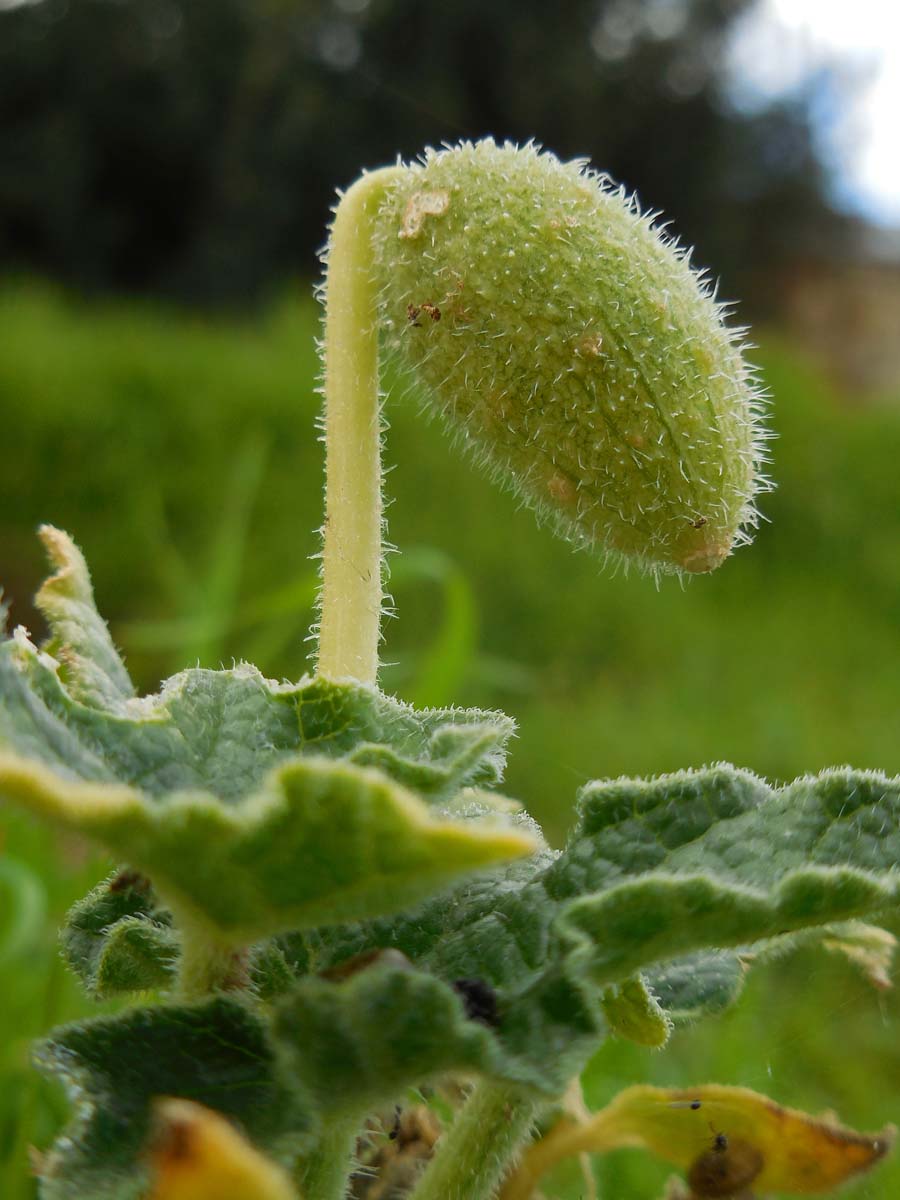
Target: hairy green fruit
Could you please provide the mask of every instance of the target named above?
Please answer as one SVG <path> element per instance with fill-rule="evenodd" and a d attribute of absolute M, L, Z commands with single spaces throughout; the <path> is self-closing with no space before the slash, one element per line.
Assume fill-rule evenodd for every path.
<path fill-rule="evenodd" d="M 467 447 L 558 531 L 577 542 L 660 571 L 708 572 L 718 566 L 755 523 L 762 435 L 753 375 L 710 292 L 679 250 L 625 196 L 579 162 L 564 164 L 548 153 L 485 141 L 427 155 L 391 181 L 378 214 L 375 235 L 382 321 L 388 344 L 424 384 L 437 409 Z"/>

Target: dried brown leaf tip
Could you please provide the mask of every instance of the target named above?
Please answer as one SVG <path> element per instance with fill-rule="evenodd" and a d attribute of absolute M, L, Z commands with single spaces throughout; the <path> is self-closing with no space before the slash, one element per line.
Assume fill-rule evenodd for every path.
<path fill-rule="evenodd" d="M 526 1153 L 519 1168 L 507 1183 L 501 1200 L 526 1200 L 542 1175 L 560 1159 L 585 1152 L 603 1152 L 623 1147 L 643 1148 L 685 1171 L 686 1184 L 674 1189 L 685 1200 L 753 1200 L 773 1193 L 789 1195 L 824 1195 L 876 1164 L 889 1150 L 896 1134 L 892 1126 L 876 1134 L 858 1133 L 830 1117 L 819 1118 L 783 1106 L 746 1088 L 706 1085 L 688 1090 L 637 1086 L 624 1090 L 605 1108 L 582 1123 L 566 1116 Z"/>
<path fill-rule="evenodd" d="M 148 1154 L 152 1184 L 148 1200 L 298 1200 L 285 1172 L 257 1152 L 226 1119 L 209 1109 L 184 1099 L 161 1099 L 156 1106 L 156 1130 Z"/>

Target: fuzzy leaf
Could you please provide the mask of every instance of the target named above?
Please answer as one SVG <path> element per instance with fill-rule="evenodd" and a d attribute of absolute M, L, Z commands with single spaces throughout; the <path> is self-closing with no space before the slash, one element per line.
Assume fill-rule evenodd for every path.
<path fill-rule="evenodd" d="M 602 999 L 604 1013 L 609 1023 L 611 1031 L 640 1045 L 656 1049 L 663 1047 L 668 1040 L 671 1026 L 657 1000 L 648 990 L 640 979 L 624 980 L 621 985 L 606 989 Z"/>
<path fill-rule="evenodd" d="M 311 978 L 301 980 L 276 1005 L 273 1023 L 273 1038 L 285 1055 L 292 1077 L 299 1082 L 324 1120 L 377 1108 L 396 1099 L 406 1088 L 422 1084 L 448 1073 L 479 1073 L 503 1077 L 503 1052 L 489 1027 L 467 1017 L 462 997 L 452 988 L 435 977 L 413 969 L 374 965 L 340 982 Z"/>
<path fill-rule="evenodd" d="M 602 989 L 640 972 L 663 1008 L 682 1018 L 721 1009 L 739 993 L 743 971 L 740 957 L 718 949 L 774 938 L 787 930 L 815 927 L 897 905 L 900 894 L 900 782 L 869 773 L 834 771 L 775 790 L 750 774 L 725 766 L 652 780 L 590 784 L 581 795 L 579 823 L 562 855 L 548 851 L 457 885 L 453 891 L 399 916 L 283 937 L 279 942 L 297 971 L 320 971 L 373 947 L 394 947 L 443 980 L 481 978 L 497 992 L 498 1032 L 508 1079 L 559 1093 L 602 1038 L 606 1025 L 599 1001 Z"/>
<path fill-rule="evenodd" d="M 34 601 L 50 625 L 53 634 L 45 650 L 59 660 L 70 694 L 87 705 L 117 711 L 124 709 L 124 702 L 134 696 L 133 686 L 122 661 L 112 641 L 106 624 L 96 611 L 88 569 L 82 554 L 65 534 L 50 526 L 41 526 L 39 535 L 56 573 L 45 582 Z"/>
<path fill-rule="evenodd" d="M 73 777 L 131 783 L 154 795 L 199 788 L 233 802 L 251 791 L 274 766 L 299 753 L 372 765 L 425 795 L 445 800 L 463 786 L 497 784 L 502 776 L 506 745 L 515 724 L 501 713 L 476 710 L 436 709 L 420 711 L 364 685 L 307 678 L 296 684 L 274 683 L 246 664 L 229 671 L 187 670 L 169 679 L 157 695 L 138 699 L 94 604 L 87 569 L 80 551 L 66 534 L 46 526 L 40 533 L 57 571 L 36 598 L 51 627 L 51 638 L 41 654 L 31 644 L 24 629 L 0 643 L 0 744 Z"/>
<path fill-rule="evenodd" d="M 621 781 L 589 787 L 582 796 L 580 821 L 571 852 L 552 867 L 547 889 L 560 899 L 582 892 L 565 910 L 559 928 L 573 955 L 596 983 L 614 981 L 638 969 L 704 948 L 738 946 L 797 930 L 856 917 L 894 907 L 900 897 L 900 780 L 873 773 L 833 770 L 774 790 L 749 773 L 721 766 L 707 771 L 686 772 L 652 781 Z"/>
<path fill-rule="evenodd" d="M 299 758 L 273 771 L 260 789 L 239 804 L 226 805 L 208 793 L 176 793 L 152 800 L 133 789 L 113 784 L 71 783 L 45 768 L 16 756 L 0 754 L 0 789 L 7 798 L 59 825 L 95 838 L 151 878 L 167 901 L 237 941 L 251 941 L 283 928 L 313 926 L 324 921 L 398 909 L 442 888 L 460 873 L 529 851 L 533 840 L 515 830 L 435 820 L 413 795 L 376 771 L 318 758 Z"/>
<path fill-rule="evenodd" d="M 166 1096 L 194 1100 L 238 1122 L 253 1142 L 279 1157 L 296 1150 L 313 1126 L 312 1112 L 278 1062 L 262 1022 L 239 1002 L 220 997 L 200 1005 L 158 1006 L 62 1027 L 36 1049 L 36 1061 L 44 1071 L 63 1080 L 75 1108 L 74 1121 L 41 1163 L 42 1200 L 134 1200 L 146 1189 L 146 1171 L 141 1154 L 150 1126 L 150 1108 L 153 1097 Z"/>
<path fill-rule="evenodd" d="M 239 1000 L 220 997 L 202 1004 L 143 1008 L 62 1028 L 38 1048 L 37 1061 L 47 1072 L 63 1079 L 76 1107 L 73 1124 L 43 1161 L 44 1200 L 131 1200 L 145 1184 L 142 1149 L 146 1140 L 153 1097 L 172 1096 L 199 1102 L 238 1122 L 254 1144 L 277 1157 L 302 1148 L 321 1123 L 377 1108 L 392 1101 L 406 1089 L 451 1072 L 504 1077 L 503 1052 L 492 1030 L 469 1016 L 461 993 L 437 978 L 410 968 L 376 964 L 337 982 L 312 977 L 298 981 L 275 1004 L 271 1030 Z"/>
<path fill-rule="evenodd" d="M 64 957 L 90 993 L 99 999 L 133 991 L 167 988 L 172 981 L 179 952 L 179 943 L 168 913 L 160 909 L 147 880 L 130 881 L 124 872 L 99 885 L 69 911 L 60 934 Z"/>
<path fill-rule="evenodd" d="M 692 1021 L 702 1016 L 719 1013 L 735 1002 L 743 987 L 748 967 L 735 952 L 710 950 L 651 967 L 643 976 L 652 994 L 673 1023 Z"/>
<path fill-rule="evenodd" d="M 421 714 L 364 686 L 307 679 L 296 685 L 272 683 L 248 665 L 229 671 L 187 671 L 170 679 L 156 696 L 136 700 L 93 601 L 84 560 L 66 535 L 46 528 L 42 533 L 58 570 L 40 596 L 60 661 L 34 648 L 22 629 L 0 644 L 0 794 L 63 826 L 95 838 L 121 859 L 151 876 L 166 900 L 231 937 L 251 940 L 274 931 L 397 909 L 441 888 L 459 874 L 533 849 L 533 838 L 486 822 L 454 823 L 426 810 L 419 797 L 449 805 L 462 787 L 498 781 L 512 722 L 498 714 L 434 710 Z"/>

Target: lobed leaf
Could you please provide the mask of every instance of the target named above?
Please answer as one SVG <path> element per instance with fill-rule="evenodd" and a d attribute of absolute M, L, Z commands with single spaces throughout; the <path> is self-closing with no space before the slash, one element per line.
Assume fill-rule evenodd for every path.
<path fill-rule="evenodd" d="M 440 805 L 450 806 L 463 788 L 499 781 L 512 722 L 500 714 L 435 710 L 420 713 L 365 686 L 309 678 L 296 685 L 273 683 L 247 665 L 228 671 L 186 671 L 166 682 L 158 695 L 136 699 L 106 627 L 95 611 L 85 561 L 66 535 L 45 527 L 41 534 L 58 570 L 37 598 L 51 626 L 50 654 L 36 649 L 22 629 L 0 644 L 0 795 L 70 829 L 98 839 L 117 857 L 151 876 L 167 902 L 230 938 L 252 940 L 274 931 L 388 911 L 419 900 L 459 874 L 532 849 L 531 836 L 504 828 L 500 822 L 442 820 Z M 120 949 L 150 952 L 146 929 L 132 924 Z M 140 964 L 135 964 L 135 981 L 145 977 Z"/>
<path fill-rule="evenodd" d="M 69 910 L 60 935 L 63 954 L 69 966 L 79 977 L 89 993 L 99 999 L 134 991 L 167 988 L 173 980 L 179 952 L 179 942 L 169 913 L 160 907 L 148 881 L 123 871 L 102 883 Z"/>
<path fill-rule="evenodd" d="M 754 776 L 725 766 L 648 781 L 624 781 L 592 786 L 582 795 L 580 820 L 570 853 L 552 867 L 547 888 L 560 899 L 582 893 L 567 905 L 558 929 L 572 956 L 595 982 L 615 981 L 636 970 L 708 947 L 739 946 L 791 932 L 875 913 L 896 906 L 900 896 L 900 781 L 875 773 L 833 769 L 774 790 Z"/>
<path fill-rule="evenodd" d="M 498 1031 L 509 1079 L 558 1094 L 598 1044 L 607 1027 L 600 1001 L 604 989 L 639 974 L 665 1012 L 686 1019 L 725 1007 L 740 992 L 749 945 L 781 939 L 787 929 L 826 928 L 834 922 L 894 907 L 900 898 L 900 781 L 869 773 L 836 770 L 775 790 L 749 773 L 724 766 L 649 780 L 590 784 L 580 796 L 580 819 L 564 852 L 547 851 L 455 886 L 451 894 L 430 900 L 399 916 L 284 936 L 279 943 L 298 972 L 320 971 L 374 946 L 395 948 L 441 979 L 478 978 L 497 991 Z"/>
<path fill-rule="evenodd" d="M 447 885 L 457 874 L 529 851 L 534 841 L 514 829 L 434 819 L 414 795 L 374 770 L 318 758 L 300 758 L 274 770 L 260 789 L 239 804 L 226 805 L 208 793 L 175 793 L 151 801 L 136 790 L 115 784 L 70 782 L 45 768 L 13 755 L 0 754 L 0 788 L 6 797 L 53 822 L 98 840 L 117 856 L 151 877 L 167 902 L 236 941 L 250 942 L 273 932 L 402 908 Z"/>
<path fill-rule="evenodd" d="M 411 1086 L 419 1086 L 449 1073 L 505 1076 L 502 1049 L 488 1026 L 468 1017 L 462 996 L 444 982 L 425 972 L 377 963 L 340 982 L 312 977 L 298 981 L 274 1008 L 273 1037 L 284 1055 L 292 1077 L 299 1082 L 324 1120 L 365 1113 L 392 1102 Z"/>
<path fill-rule="evenodd" d="M 339 981 L 310 978 L 298 981 L 274 1006 L 271 1024 L 239 1000 L 221 997 L 197 1005 L 160 1005 L 64 1027 L 37 1048 L 38 1065 L 64 1081 L 75 1106 L 73 1122 L 44 1160 L 42 1170 L 44 1200 L 133 1200 L 147 1184 L 142 1149 L 149 1133 L 154 1096 L 177 1097 L 205 1105 L 237 1122 L 256 1147 L 280 1159 L 309 1147 L 320 1125 L 347 1115 L 360 1115 L 395 1100 L 406 1089 L 450 1073 L 504 1075 L 503 1053 L 490 1028 L 469 1016 L 461 993 L 435 977 L 410 968 L 377 964 Z"/>
<path fill-rule="evenodd" d="M 151 1127 L 151 1105 L 154 1097 L 166 1096 L 193 1100 L 236 1121 L 254 1143 L 281 1159 L 295 1152 L 310 1135 L 314 1122 L 312 1112 L 278 1059 L 262 1021 L 239 1001 L 218 997 L 203 1004 L 132 1009 L 120 1015 L 62 1027 L 37 1047 L 36 1062 L 45 1072 L 63 1080 L 75 1109 L 73 1121 L 41 1163 L 42 1200 L 135 1200 L 145 1192 L 147 1177 L 142 1151 Z"/>

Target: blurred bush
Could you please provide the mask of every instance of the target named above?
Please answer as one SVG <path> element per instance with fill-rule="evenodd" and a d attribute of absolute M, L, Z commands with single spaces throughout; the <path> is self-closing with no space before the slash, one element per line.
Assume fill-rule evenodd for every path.
<path fill-rule="evenodd" d="M 577 785 L 591 776 L 654 772 L 726 758 L 778 779 L 841 762 L 900 771 L 900 745 L 896 737 L 900 514 L 895 498 L 900 412 L 895 404 L 853 407 L 772 335 L 758 355 L 774 399 L 776 492 L 762 500 L 770 524 L 716 574 L 687 584 L 603 575 L 596 562 L 556 541 L 452 453 L 438 428 L 419 419 L 415 396 L 391 397 L 387 445 L 390 534 L 403 553 L 392 557 L 392 588 L 401 620 L 386 622 L 385 685 L 421 702 L 497 704 L 521 720 L 522 738 L 514 747 L 509 783 L 560 836 Z M 143 687 L 189 662 L 212 666 L 247 657 L 271 674 L 297 676 L 307 667 L 321 498 L 321 449 L 315 437 L 317 312 L 308 298 L 293 294 L 257 322 L 214 321 L 140 305 L 74 304 L 52 289 L 22 285 L 0 291 L 0 318 L 8 347 L 0 362 L 0 406 L 10 435 L 0 441 L 0 573 L 16 619 L 40 627 L 28 601 L 45 569 L 32 530 L 43 520 L 66 527 L 83 546 L 93 570 L 99 602 Z"/>
<path fill-rule="evenodd" d="M 724 87 L 726 41 L 753 0 L 570 0 L 550 7 L 541 0 L 459 0 L 451 4 L 424 4 L 417 0 L 39 0 L 0 6 L 0 259 L 19 269 L 38 270 L 86 289 L 148 292 L 240 307 L 266 294 L 287 276 L 310 273 L 337 184 L 347 186 L 363 167 L 418 154 L 425 145 L 464 137 L 535 138 L 563 157 L 585 155 L 673 221 L 679 235 L 724 282 L 725 293 L 771 305 L 770 266 L 825 244 L 832 253 L 848 227 L 829 210 L 810 126 L 810 96 L 751 114 L 736 110 Z"/>

